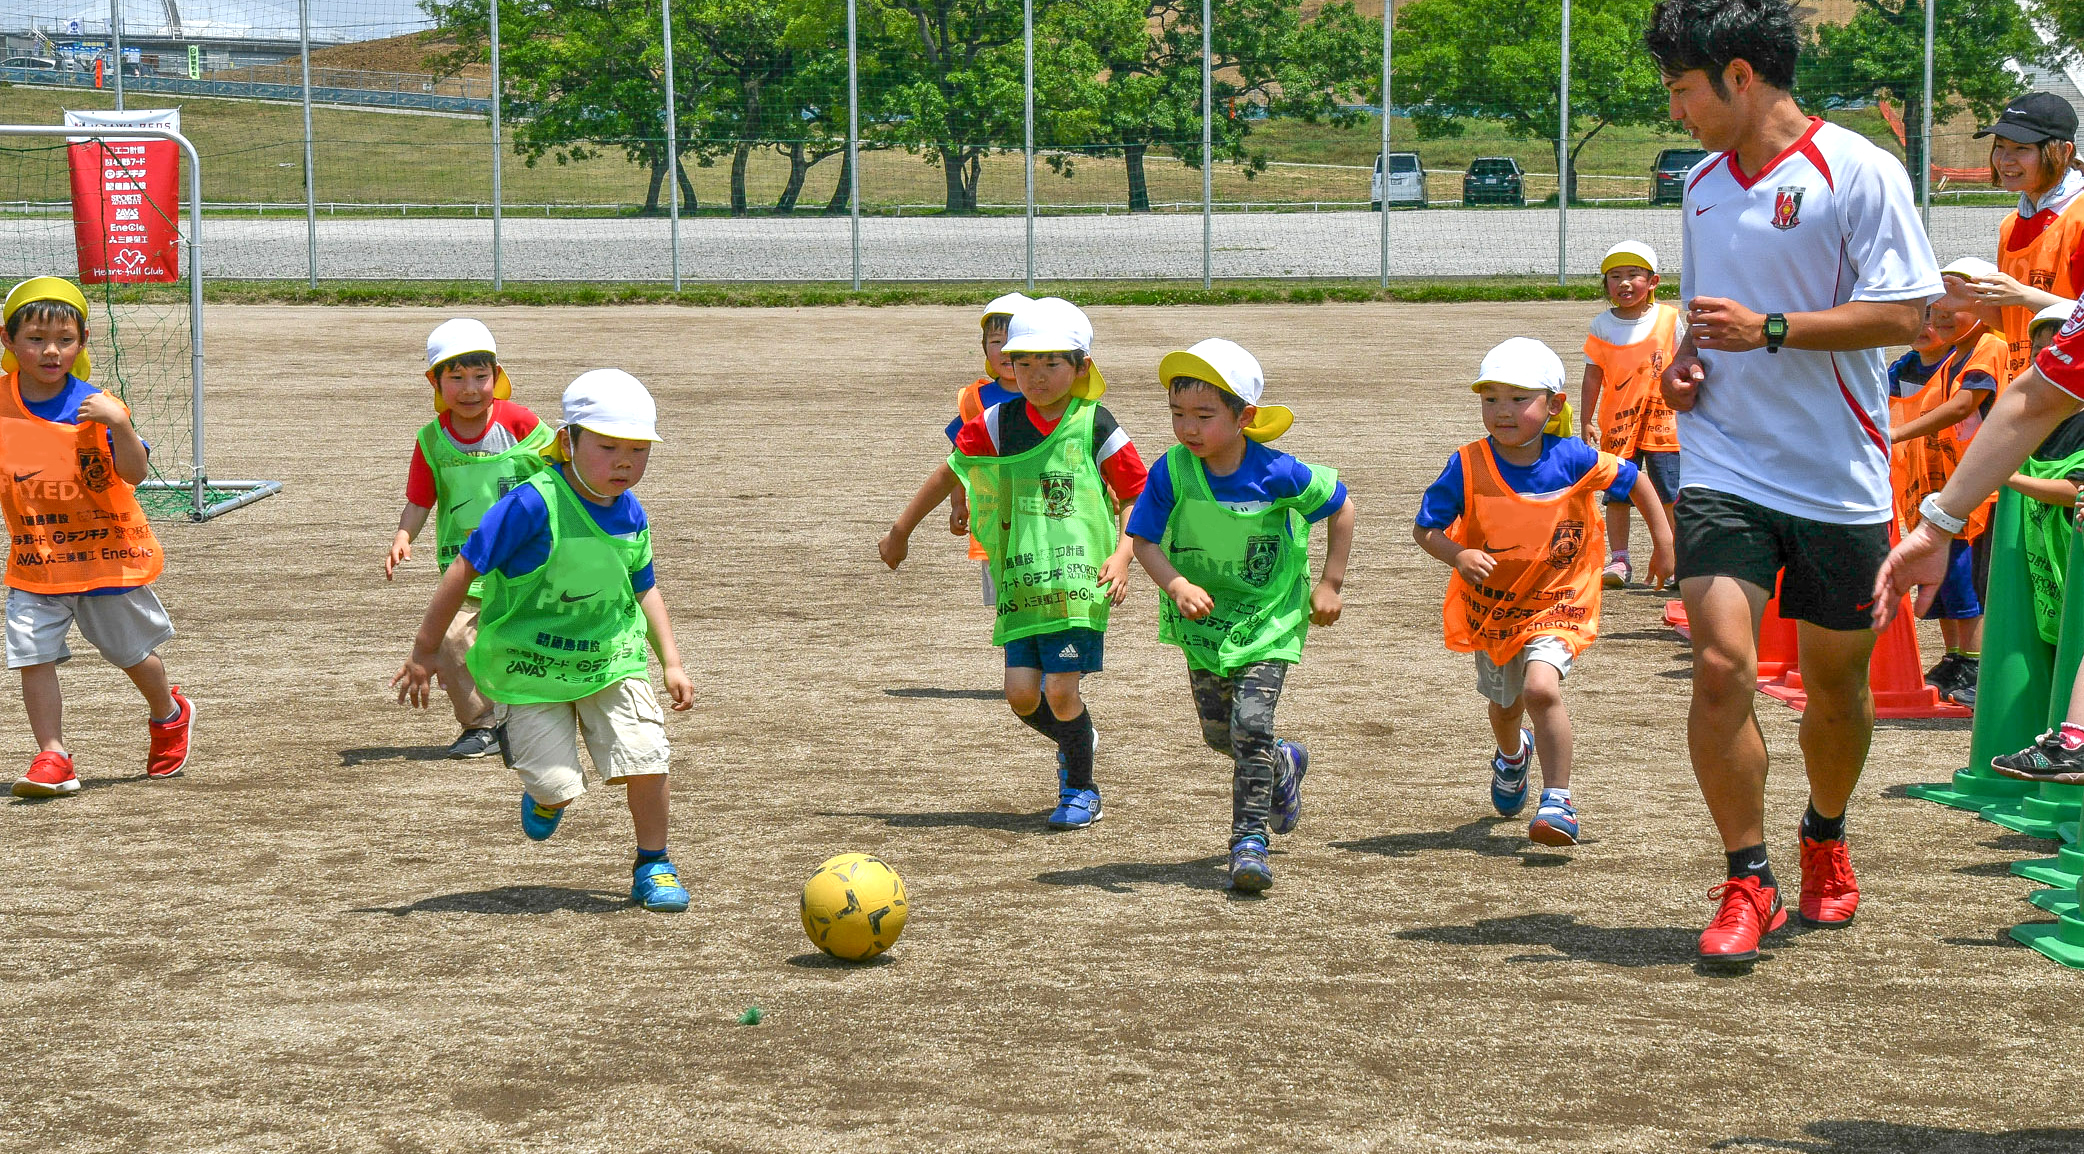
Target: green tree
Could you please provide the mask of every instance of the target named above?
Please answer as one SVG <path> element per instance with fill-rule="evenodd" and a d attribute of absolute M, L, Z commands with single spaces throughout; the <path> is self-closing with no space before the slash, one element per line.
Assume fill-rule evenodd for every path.
<path fill-rule="evenodd" d="M 1465 118 L 1496 120 L 1514 137 L 1554 140 L 1559 136 L 1560 0 L 1414 0 L 1396 12 L 1397 41 L 1393 82 L 1397 105 L 1411 109 L 1421 138 L 1461 136 Z M 1574 197 L 1577 158 L 1585 146 L 1609 125 L 1661 124 L 1668 118 L 1668 104 L 1659 73 L 1640 42 L 1654 0 L 1573 0 L 1571 38 L 1570 144 L 1566 162 Z"/>
<path fill-rule="evenodd" d="M 1903 106 L 1905 114 L 1905 162 L 1914 179 L 1925 167 L 1929 150 L 1922 136 L 1924 9 L 1918 0 L 1859 0 L 1853 18 L 1844 25 L 1821 25 L 1813 28 L 1798 66 L 1797 93 L 1805 102 L 1862 101 L 1893 95 Z M 2062 51 L 2042 43 L 2017 0 L 1949 0 L 1935 15 L 1933 119 L 1937 124 L 1966 109 L 1987 121 L 2025 87 L 2006 65 L 2008 60 L 2027 62 L 2053 61 Z M 2084 10 L 2084 3 L 2063 5 Z"/>

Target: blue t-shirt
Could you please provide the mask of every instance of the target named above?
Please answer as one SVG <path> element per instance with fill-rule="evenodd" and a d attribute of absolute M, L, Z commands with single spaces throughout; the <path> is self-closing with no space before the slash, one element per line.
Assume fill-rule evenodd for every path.
<path fill-rule="evenodd" d="M 549 509 L 533 484 L 521 484 L 493 504 L 460 549 L 460 556 L 480 573 L 498 572 L 511 580 L 538 570 L 548 559 L 551 546 Z M 649 525 L 644 510 L 631 492 L 623 492 L 610 506 L 601 506 L 580 497 L 578 501 L 602 531 L 613 537 L 628 538 L 642 532 Z M 640 597 L 655 586 L 654 566 L 649 563 L 631 575 L 632 590 Z"/>
<path fill-rule="evenodd" d="M 1205 471 L 1212 497 L 1219 504 L 1237 513 L 1261 512 L 1277 500 L 1292 498 L 1306 491 L 1313 477 L 1308 466 L 1293 456 L 1248 439 L 1245 454 L 1238 468 L 1224 477 Z M 1127 531 L 1130 535 L 1153 542 L 1161 541 L 1177 499 L 1168 469 L 1169 453 L 1160 456 L 1149 469 L 1147 482 L 1130 516 Z M 1325 503 L 1304 514 L 1307 521 L 1314 524 L 1332 516 L 1347 502 L 1347 492 L 1344 483 L 1339 481 Z"/>
<path fill-rule="evenodd" d="M 1495 464 L 1504 483 L 1515 493 L 1536 498 L 1550 497 L 1573 486 L 1597 465 L 1599 450 L 1579 438 L 1545 434 L 1541 457 L 1531 466 L 1516 466 L 1497 454 L 1495 441 L 1492 446 Z M 1421 527 L 1445 530 L 1462 515 L 1464 489 L 1460 453 L 1449 458 L 1446 468 L 1425 492 L 1415 523 Z M 1618 501 L 1628 499 L 1640 469 L 1633 462 L 1622 461 L 1614 483 L 1605 492 L 1608 498 Z"/>
<path fill-rule="evenodd" d="M 1008 401 L 1020 398 L 1021 394 L 1015 389 L 1004 388 L 996 379 L 981 386 L 978 393 L 983 412 Z M 952 446 L 964 423 L 963 419 L 960 414 L 946 426 L 945 433 Z"/>

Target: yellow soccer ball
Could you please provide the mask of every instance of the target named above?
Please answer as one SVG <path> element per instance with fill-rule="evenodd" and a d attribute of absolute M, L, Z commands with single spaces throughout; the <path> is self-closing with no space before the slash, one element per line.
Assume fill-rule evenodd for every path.
<path fill-rule="evenodd" d="M 876 856 L 852 852 L 832 858 L 821 864 L 804 886 L 801 897 L 801 917 L 804 930 L 814 944 L 827 955 L 847 961 L 862 962 L 885 951 L 900 937 L 909 911 L 904 883 L 894 870 Z"/>

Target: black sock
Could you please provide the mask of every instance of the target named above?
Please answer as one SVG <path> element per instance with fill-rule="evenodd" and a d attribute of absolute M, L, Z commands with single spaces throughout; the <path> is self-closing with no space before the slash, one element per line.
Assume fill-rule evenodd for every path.
<path fill-rule="evenodd" d="M 1051 715 L 1056 731 L 1054 735 L 1060 753 L 1064 756 L 1066 769 L 1066 786 L 1075 789 L 1093 789 L 1094 731 L 1088 710 L 1082 709 L 1077 717 L 1066 720 L 1057 720 Z"/>
<path fill-rule="evenodd" d="M 1025 714 L 1016 714 L 1023 723 L 1040 734 L 1053 740 L 1055 739 L 1055 719 L 1045 699 L 1039 702 L 1032 712 Z"/>
<path fill-rule="evenodd" d="M 668 855 L 666 846 L 656 850 L 648 850 L 638 847 L 636 855 L 636 865 L 639 866 L 666 859 Z"/>
<path fill-rule="evenodd" d="M 1766 847 L 1763 844 L 1727 853 L 1728 875 L 1733 881 L 1747 877 L 1755 877 L 1765 886 L 1777 889 L 1777 881 L 1770 867 Z"/>
<path fill-rule="evenodd" d="M 1801 833 L 1804 838 L 1820 841 L 1827 841 L 1843 839 L 1846 819 L 1844 812 L 1835 818 L 1824 818 L 1815 811 L 1812 804 L 1806 811 L 1801 824 Z"/>

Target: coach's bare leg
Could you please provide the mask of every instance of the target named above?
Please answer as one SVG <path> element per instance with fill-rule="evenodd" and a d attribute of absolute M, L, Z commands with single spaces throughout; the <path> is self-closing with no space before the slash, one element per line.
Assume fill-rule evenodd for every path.
<path fill-rule="evenodd" d="M 1808 701 L 1800 723 L 1800 741 L 1810 788 L 1810 804 L 1821 818 L 1841 816 L 1862 772 L 1873 734 L 1874 708 L 1868 664 L 1878 636 L 1873 630 L 1836 631 L 1798 622 L 1799 661 Z"/>
<path fill-rule="evenodd" d="M 41 752 L 66 753 L 62 738 L 62 697 L 56 663 L 51 662 L 21 668 L 23 697 L 33 736 Z"/>
<path fill-rule="evenodd" d="M 163 662 L 155 653 L 136 664 L 123 670 L 148 702 L 152 720 L 167 721 L 172 719 L 177 711 L 171 695 L 169 680 Z"/>
<path fill-rule="evenodd" d="M 1688 614 L 1694 660 L 1691 701 L 1688 720 L 1688 743 L 1695 775 L 1727 851 L 1763 843 L 1763 813 L 1768 754 L 1755 714 L 1758 629 L 1768 592 L 1734 577 L 1694 577 L 1681 582 L 1681 596 Z"/>

